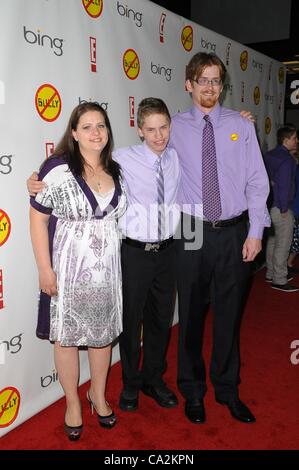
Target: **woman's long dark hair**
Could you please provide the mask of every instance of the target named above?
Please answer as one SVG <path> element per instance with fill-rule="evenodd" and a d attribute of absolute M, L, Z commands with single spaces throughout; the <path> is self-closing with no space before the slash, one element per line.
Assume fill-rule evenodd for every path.
<path fill-rule="evenodd" d="M 115 179 L 118 179 L 120 175 L 120 167 L 118 163 L 112 160 L 112 152 L 114 144 L 111 125 L 106 111 L 96 102 L 83 102 L 76 106 L 73 110 L 70 117 L 65 133 L 56 147 L 53 156 L 63 155 L 67 162 L 72 172 L 76 175 L 82 176 L 84 169 L 84 163 L 85 161 L 80 151 L 78 142 L 73 137 L 72 130 L 77 131 L 78 122 L 82 115 L 89 111 L 97 111 L 103 116 L 108 133 L 108 141 L 101 153 L 101 160 L 104 170 Z"/>

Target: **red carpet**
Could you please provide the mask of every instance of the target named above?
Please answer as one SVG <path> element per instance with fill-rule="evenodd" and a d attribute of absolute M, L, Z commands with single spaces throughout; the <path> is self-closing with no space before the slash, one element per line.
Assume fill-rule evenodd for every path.
<path fill-rule="evenodd" d="M 227 408 L 219 405 L 215 402 L 211 384 L 205 399 L 207 418 L 207 423 L 203 425 L 194 425 L 185 419 L 183 411 L 183 400 L 181 396 L 178 408 L 172 409 L 162 409 L 151 399 L 141 394 L 139 409 L 136 413 L 121 412 L 117 406 L 121 383 L 121 373 L 119 363 L 112 367 L 109 380 L 107 397 L 117 413 L 118 423 L 115 428 L 108 430 L 99 427 L 95 415 L 91 417 L 85 396 L 88 383 L 80 388 L 83 405 L 84 430 L 80 442 L 70 443 L 63 432 L 64 400 L 60 400 L 5 436 L 0 441 L 0 449 L 76 449 L 137 450 L 141 449 L 154 450 L 182 450 L 189 449 L 210 450 L 299 449 L 299 427 L 298 384 L 299 365 L 293 365 L 290 361 L 291 350 L 290 345 L 293 340 L 299 340 L 299 293 L 283 293 L 272 289 L 264 280 L 264 269 L 255 276 L 243 321 L 241 339 L 242 362 L 240 396 L 250 406 L 258 421 L 249 425 L 240 423 L 231 417 Z M 168 384 L 176 391 L 177 327 L 173 327 L 168 356 L 168 368 L 165 378 Z M 211 342 L 211 314 L 209 314 L 206 327 L 205 356 L 209 359 Z M 299 276 L 292 283 L 299 285 Z"/>

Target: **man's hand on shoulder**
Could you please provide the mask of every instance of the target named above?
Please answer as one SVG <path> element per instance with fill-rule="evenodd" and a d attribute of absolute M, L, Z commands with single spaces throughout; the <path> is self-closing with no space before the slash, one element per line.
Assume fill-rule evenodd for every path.
<path fill-rule="evenodd" d="M 39 192 L 43 190 L 46 185 L 45 184 L 43 181 L 39 181 L 38 178 L 38 174 L 39 173 L 35 172 L 27 179 L 27 189 L 29 193 L 29 195 L 34 197 Z"/>
<path fill-rule="evenodd" d="M 241 109 L 240 114 L 241 116 L 249 120 L 250 122 L 255 123 L 256 121 L 254 116 L 250 111 L 242 110 Z"/>

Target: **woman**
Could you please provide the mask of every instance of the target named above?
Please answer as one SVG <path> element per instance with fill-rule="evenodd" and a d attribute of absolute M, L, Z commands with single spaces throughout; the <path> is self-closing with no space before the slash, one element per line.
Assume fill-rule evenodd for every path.
<path fill-rule="evenodd" d="M 120 167 L 112 158 L 113 140 L 111 126 L 105 110 L 96 102 L 83 102 L 73 110 L 65 133 L 52 156 L 43 164 L 38 177 L 46 183 L 43 191 L 31 198 L 30 219 L 31 238 L 39 274 L 40 296 L 37 336 L 55 342 L 54 351 L 56 369 L 66 397 L 65 431 L 71 441 L 79 439 L 82 431 L 82 411 L 78 393 L 79 367 L 78 346 L 87 346 L 91 378 L 91 385 L 87 395 L 92 411 L 96 410 L 100 426 L 111 428 L 116 424 L 116 417 L 105 398 L 106 381 L 111 357 L 111 343 L 122 331 L 122 312 L 120 246 L 120 239 L 117 228 L 117 218 L 125 211 L 125 197 L 120 179 Z"/>

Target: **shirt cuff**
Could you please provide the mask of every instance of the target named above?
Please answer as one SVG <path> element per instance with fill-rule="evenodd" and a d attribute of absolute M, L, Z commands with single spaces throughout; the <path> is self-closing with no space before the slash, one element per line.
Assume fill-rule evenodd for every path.
<path fill-rule="evenodd" d="M 263 236 L 264 226 L 250 226 L 250 228 L 248 234 L 248 238 L 252 238 L 262 240 Z"/>

